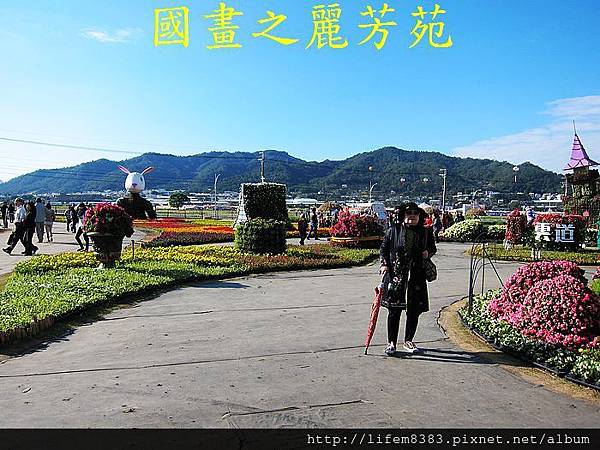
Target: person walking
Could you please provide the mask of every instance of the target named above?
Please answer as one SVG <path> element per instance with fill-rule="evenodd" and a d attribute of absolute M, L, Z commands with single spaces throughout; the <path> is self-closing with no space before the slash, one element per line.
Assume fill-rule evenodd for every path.
<path fill-rule="evenodd" d="M 74 205 L 73 204 L 70 208 L 71 220 L 71 231 L 72 233 L 76 233 L 78 218 L 77 211 Z"/>
<path fill-rule="evenodd" d="M 443 227 L 443 223 L 439 213 L 435 212 L 433 218 L 433 223 L 432 225 L 435 242 L 438 243 L 439 241 L 439 233 L 442 231 Z"/>
<path fill-rule="evenodd" d="M 46 236 L 48 242 L 53 242 L 53 234 L 52 230 L 53 226 L 53 222 L 55 221 L 55 211 L 53 210 L 50 202 L 47 202 L 45 212 L 45 220 L 44 224 Z"/>
<path fill-rule="evenodd" d="M 24 237 L 25 235 L 25 228 L 24 223 L 26 215 L 26 211 L 24 207 L 24 202 L 22 198 L 19 197 L 15 199 L 16 211 L 16 216 L 14 217 L 15 229 L 14 233 L 12 234 L 7 247 L 2 249 L 4 252 L 10 255 L 17 243 L 21 240 L 22 245 L 27 249 Z"/>
<path fill-rule="evenodd" d="M 0 210 L 2 221 L 3 226 L 5 229 L 8 228 L 8 206 L 5 200 L 0 206 Z"/>
<path fill-rule="evenodd" d="M 41 198 L 37 198 L 35 205 L 36 210 L 35 221 L 35 231 L 37 235 L 38 243 L 43 242 L 44 236 L 45 213 L 46 209 L 44 204 Z"/>
<path fill-rule="evenodd" d="M 15 206 L 12 201 L 8 207 L 8 213 L 9 221 L 11 224 L 14 223 L 15 219 L 15 213 L 16 209 Z"/>
<path fill-rule="evenodd" d="M 297 226 L 299 233 L 300 241 L 300 245 L 304 245 L 305 240 L 307 235 L 307 230 L 308 226 L 304 213 L 302 213 L 299 218 L 297 225 Z"/>
<path fill-rule="evenodd" d="M 36 231 L 37 226 L 36 219 L 36 213 L 37 209 L 35 204 L 31 201 L 25 205 L 26 209 L 26 213 L 24 221 L 24 225 L 25 229 L 24 238 L 25 252 L 22 253 L 27 256 L 32 256 L 38 251 L 38 247 L 33 244 L 33 236 Z"/>
<path fill-rule="evenodd" d="M 69 205 L 68 204 L 64 214 L 66 222 L 66 229 L 69 233 L 71 230 L 71 225 L 72 219 L 71 206 Z"/>
<path fill-rule="evenodd" d="M 313 236 L 315 240 L 319 240 L 317 233 L 318 229 L 318 224 L 319 222 L 317 212 L 315 207 L 313 207 L 311 211 L 310 218 L 310 229 L 306 239 L 310 239 L 311 235 Z"/>
<path fill-rule="evenodd" d="M 80 247 L 77 251 L 85 251 L 85 252 L 89 251 L 89 239 L 86 233 L 84 232 L 83 227 L 84 219 L 87 209 L 84 203 L 82 201 L 78 206 L 76 211 L 77 221 L 77 229 L 76 233 L 75 238 Z M 85 248 L 80 238 L 81 238 L 82 234 L 85 241 Z"/>
<path fill-rule="evenodd" d="M 401 313 L 404 309 L 407 315 L 403 347 L 408 352 L 413 353 L 419 350 L 413 341 L 417 328 L 420 314 L 429 310 L 429 305 L 424 260 L 434 255 L 437 251 L 430 227 L 425 229 L 424 224 L 426 213 L 413 202 L 409 202 L 401 207 L 398 211 L 393 225 L 387 231 L 380 249 L 380 273 L 383 277 L 382 282 L 385 292 L 381 304 L 388 309 L 388 344 L 385 350 L 386 355 L 391 356 L 396 352 Z"/>

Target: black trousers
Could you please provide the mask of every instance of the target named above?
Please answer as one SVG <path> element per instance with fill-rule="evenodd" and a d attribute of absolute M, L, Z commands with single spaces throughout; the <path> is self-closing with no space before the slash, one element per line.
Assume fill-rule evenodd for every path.
<path fill-rule="evenodd" d="M 82 228 L 78 228 L 76 233 L 75 238 L 81 249 L 84 249 L 84 247 L 83 243 L 80 238 L 83 235 L 85 241 L 85 250 L 87 251 L 89 248 L 89 239 L 86 233 L 84 233 Z"/>
<path fill-rule="evenodd" d="M 397 343 L 401 314 L 402 310 L 399 308 L 389 308 L 387 323 L 388 327 L 388 342 Z M 407 317 L 405 329 L 405 341 L 412 341 L 415 335 L 418 323 L 419 313 L 407 314 Z"/>

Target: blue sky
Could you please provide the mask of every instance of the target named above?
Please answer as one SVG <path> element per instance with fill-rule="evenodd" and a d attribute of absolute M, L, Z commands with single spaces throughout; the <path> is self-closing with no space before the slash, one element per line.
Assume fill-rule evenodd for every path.
<path fill-rule="evenodd" d="M 600 159 L 600 31 L 596 25 L 600 17 L 597 0 L 437 0 L 445 10 L 446 33 L 452 36 L 454 47 L 434 50 L 425 41 L 409 50 L 415 18 L 410 15 L 421 4 L 429 12 L 436 1 L 387 0 L 396 11 L 385 17 L 395 21 L 384 49 L 377 51 L 371 44 L 357 45 L 366 33 L 357 26 L 367 20 L 359 14 L 368 5 L 379 8 L 382 1 L 342 0 L 341 35 L 349 41 L 347 49 L 304 49 L 312 34 L 311 8 L 320 2 L 311 0 L 241 0 L 226 2 L 245 14 L 236 20 L 240 49 L 208 50 L 210 22 L 202 17 L 218 7 L 218 0 L 42 1 L 1 0 L 0 5 L 0 94 L 2 109 L 0 137 L 43 141 L 137 152 L 154 151 L 178 154 L 192 154 L 210 150 L 253 151 L 275 148 L 307 160 L 339 159 L 388 145 L 415 150 L 432 150 L 454 155 L 496 158 L 517 163 L 529 160 L 557 172 L 568 159 L 572 138 L 571 119 L 577 119 L 579 135 L 591 156 Z M 60 167 L 103 157 L 121 159 L 136 155 L 38 146 L 0 140 L 0 179 L 4 180 L 37 168 Z M 187 6 L 190 11 L 190 47 L 153 47 L 153 8 Z M 276 33 L 301 39 L 299 43 L 288 47 L 249 35 L 261 29 L 256 20 L 265 17 L 267 9 L 289 16 Z"/>

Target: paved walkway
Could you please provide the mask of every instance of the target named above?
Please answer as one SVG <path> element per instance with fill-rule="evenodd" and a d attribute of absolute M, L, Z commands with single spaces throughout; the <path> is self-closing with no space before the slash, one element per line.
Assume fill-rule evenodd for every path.
<path fill-rule="evenodd" d="M 91 322 L 31 352 L 0 364 L 0 406 L 3 427 L 514 427 L 597 427 L 600 422 L 599 403 L 588 403 L 557 394 L 514 375 L 474 353 L 465 352 L 447 340 L 435 321 L 441 308 L 466 294 L 469 261 L 462 256 L 463 245 L 442 243 L 438 256 L 439 280 L 431 284 L 431 312 L 422 316 L 416 339 L 424 354 L 391 358 L 383 357 L 386 314 L 383 310 L 370 354 L 364 357 L 362 346 L 369 316 L 372 290 L 377 281 L 377 266 L 271 274 L 191 285 L 106 314 L 103 320 Z M 501 275 L 506 278 L 518 265 L 509 263 L 497 264 Z M 491 288 L 496 282 L 489 272 L 486 278 Z"/>
<path fill-rule="evenodd" d="M 35 245 L 39 248 L 37 254 L 53 254 L 76 251 L 79 247 L 78 243 L 75 240 L 75 234 L 66 231 L 66 224 L 55 222 L 53 229 L 53 234 L 54 238 L 53 242 L 47 242 L 44 237 L 44 242 L 38 244 L 37 235 L 34 234 L 33 241 Z M 10 273 L 18 262 L 31 257 L 20 255 L 24 249 L 21 243 L 18 243 L 10 256 L 0 250 L 0 274 Z M 125 238 L 123 242 L 124 246 L 131 245 L 131 240 L 139 241 L 145 235 L 137 230 L 131 238 Z M 0 235 L 0 241 L 3 249 L 5 246 L 11 231 L 3 231 Z"/>

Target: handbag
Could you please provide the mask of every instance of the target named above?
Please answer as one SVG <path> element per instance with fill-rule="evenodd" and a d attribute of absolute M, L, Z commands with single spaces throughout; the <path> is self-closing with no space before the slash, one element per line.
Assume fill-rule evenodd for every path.
<path fill-rule="evenodd" d="M 425 273 L 425 277 L 427 282 L 434 282 L 437 278 L 437 267 L 430 258 L 423 259 L 423 266 Z M 426 230 L 425 239 L 425 248 L 427 248 L 428 233 Z"/>
<path fill-rule="evenodd" d="M 425 277 L 428 282 L 436 281 L 437 277 L 437 269 L 436 265 L 432 262 L 430 258 L 428 258 L 423 261 L 423 265 L 425 272 Z"/>

